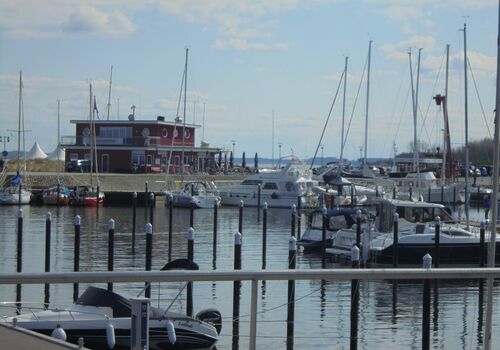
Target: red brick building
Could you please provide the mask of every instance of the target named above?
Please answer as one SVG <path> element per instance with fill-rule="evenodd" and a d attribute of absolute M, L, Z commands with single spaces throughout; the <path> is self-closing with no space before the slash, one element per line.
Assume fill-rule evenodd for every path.
<path fill-rule="evenodd" d="M 124 172 L 166 172 L 170 159 L 170 166 L 169 173 L 179 173 L 183 162 L 186 173 L 190 173 L 209 170 L 215 168 L 215 155 L 219 153 L 220 148 L 211 148 L 204 143 L 199 147 L 195 147 L 195 130 L 201 126 L 193 124 L 184 124 L 178 119 L 172 122 L 166 121 L 164 117 L 158 116 L 156 120 L 122 120 L 95 120 L 95 141 L 94 143 L 89 120 L 74 120 L 70 122 L 76 126 L 75 136 L 63 136 L 61 142 L 66 151 L 66 162 L 76 159 L 91 159 L 91 144 L 95 143 L 97 155 L 93 160 L 101 173 Z M 184 162 L 180 159 L 184 156 Z"/>

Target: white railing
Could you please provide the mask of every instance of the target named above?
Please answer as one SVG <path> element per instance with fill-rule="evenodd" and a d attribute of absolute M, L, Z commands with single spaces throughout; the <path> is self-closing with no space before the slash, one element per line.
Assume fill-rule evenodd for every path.
<path fill-rule="evenodd" d="M 328 269 L 256 271 L 138 271 L 116 272 L 78 272 L 56 273 L 0 273 L 0 285 L 11 284 L 40 284 L 79 283 L 103 283 L 112 282 L 116 283 L 149 282 L 175 282 L 198 281 L 251 281 L 250 334 L 249 349 L 254 350 L 256 346 L 257 324 L 257 299 L 258 281 L 281 280 L 402 280 L 449 279 L 473 279 L 500 278 L 500 268 L 439 268 L 435 269 L 413 268 L 399 268 L 395 269 L 376 268 L 374 269 Z"/>

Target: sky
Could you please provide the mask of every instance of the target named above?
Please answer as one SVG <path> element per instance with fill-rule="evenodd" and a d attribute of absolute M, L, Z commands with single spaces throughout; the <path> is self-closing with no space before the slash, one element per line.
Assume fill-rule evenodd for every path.
<path fill-rule="evenodd" d="M 19 75 L 22 70 L 25 141 L 27 151 L 36 140 L 45 152 L 52 152 L 57 145 L 57 101 L 60 101 L 60 137 L 75 135 L 75 127 L 69 120 L 88 119 L 89 83 L 93 88 L 101 120 L 107 118 L 110 71 L 113 66 L 109 119 L 126 119 L 134 104 L 136 120 L 153 120 L 160 114 L 172 122 L 177 114 L 183 119 L 183 110 L 177 111 L 187 47 L 188 58 L 186 122 L 198 124 L 196 145 L 203 140 L 212 146 L 249 154 L 272 158 L 293 154 L 301 158 L 341 155 L 342 115 L 344 115 L 344 158 L 355 159 L 361 156 L 390 158 L 393 154 L 410 150 L 414 133 L 411 78 L 416 92 L 418 52 L 421 48 L 418 93 L 417 136 L 423 147 L 434 149 L 443 145 L 443 112 L 433 101 L 432 96 L 445 93 L 445 45 L 450 44 L 448 104 L 452 148 L 463 146 L 467 129 L 469 141 L 492 137 L 496 79 L 496 43 L 498 28 L 498 2 L 494 0 L 178 0 L 2 0 L 0 7 L 0 136 L 10 136 L 10 143 L 0 145 L 8 150 L 17 150 Z M 466 91 L 464 68 L 464 23 L 466 28 L 468 66 Z M 342 76 L 347 56 L 348 60 L 344 113 Z M 367 82 L 367 61 L 369 41 L 372 41 L 369 89 Z M 465 109 L 467 91 L 467 124 Z M 413 71 L 410 75 L 410 57 Z"/>

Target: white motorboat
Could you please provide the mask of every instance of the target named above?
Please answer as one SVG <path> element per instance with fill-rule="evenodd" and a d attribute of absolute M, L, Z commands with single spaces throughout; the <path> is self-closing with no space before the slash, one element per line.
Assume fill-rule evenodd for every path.
<path fill-rule="evenodd" d="M 221 200 L 217 189 L 213 183 L 198 181 L 196 182 L 188 182 L 182 189 L 175 191 L 166 191 L 165 193 L 166 197 L 171 196 L 173 207 L 198 208 L 213 208 L 215 205 L 220 206 Z M 165 201 L 165 205 L 169 206 L 169 201 Z"/>
<path fill-rule="evenodd" d="M 92 349 L 114 349 L 119 350 L 130 349 L 131 339 L 131 306 L 128 299 L 116 293 L 90 285 L 71 307 L 63 309 L 52 309 L 36 312 L 31 312 L 10 317 L 3 318 L 0 322 L 11 323 L 15 317 L 17 321 L 17 325 L 23 328 L 48 335 L 56 334 L 69 342 L 78 344 L 78 338 L 83 338 L 85 346 Z M 217 342 L 220 330 L 221 320 L 220 313 L 212 308 L 198 313 L 194 319 L 190 317 L 158 308 L 150 307 L 149 320 L 149 349 L 155 350 L 176 349 L 209 349 Z"/>
<path fill-rule="evenodd" d="M 337 208 L 325 210 L 321 209 L 316 210 L 310 214 L 307 228 L 304 232 L 301 238 L 297 243 L 300 246 L 302 246 L 306 249 L 316 249 L 320 248 L 322 243 L 323 223 L 323 217 L 326 216 L 326 233 L 325 242 L 327 246 L 331 245 L 334 238 L 339 230 L 348 229 L 355 227 L 358 209 L 361 215 L 361 222 L 363 226 L 367 223 L 372 215 L 364 209 L 352 208 Z"/>
<path fill-rule="evenodd" d="M 410 199 L 410 191 L 412 199 L 421 197 L 424 201 L 438 203 L 465 203 L 465 192 L 463 184 L 440 185 L 433 172 L 429 171 L 425 171 L 418 173 L 408 173 L 405 177 L 397 178 L 391 178 L 394 182 L 398 192 L 397 197 L 401 199 Z"/>
<path fill-rule="evenodd" d="M 399 215 L 398 224 L 400 251 L 399 262 L 414 262 L 419 263 L 426 253 L 420 255 L 423 250 L 432 254 L 432 250 L 434 246 L 435 230 L 435 221 L 438 216 L 441 220 L 441 226 L 440 235 L 443 248 L 443 262 L 462 262 L 479 261 L 479 235 L 466 230 L 454 221 L 446 207 L 440 204 L 433 203 L 386 199 L 379 204 L 377 216 L 373 225 L 368 225 L 362 228 L 361 240 L 363 260 L 372 258 L 380 262 L 392 261 L 392 252 L 394 213 Z M 333 237 L 331 247 L 327 248 L 327 253 L 349 256 L 351 248 L 356 242 L 356 227 L 349 229 L 341 229 Z M 408 248 L 413 245 L 412 249 Z M 461 249 L 457 249 L 460 245 Z"/>
<path fill-rule="evenodd" d="M 300 197 L 300 204 L 302 208 L 318 207 L 318 196 L 312 189 L 318 185 L 317 181 L 313 180 L 311 171 L 297 158 L 293 157 L 289 163 L 284 167 L 278 170 L 259 170 L 259 173 L 254 174 L 247 177 L 238 185 L 219 188 L 222 205 L 238 206 L 242 200 L 245 206 L 253 207 L 258 206 L 259 196 L 259 184 L 260 186 L 260 205 L 267 203 L 268 207 L 273 208 L 290 208 L 293 204 L 297 205 Z"/>

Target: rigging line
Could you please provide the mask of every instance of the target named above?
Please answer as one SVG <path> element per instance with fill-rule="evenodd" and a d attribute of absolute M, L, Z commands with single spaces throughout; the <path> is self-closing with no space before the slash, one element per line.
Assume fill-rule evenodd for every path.
<path fill-rule="evenodd" d="M 429 101 L 425 115 L 422 112 L 418 105 L 417 107 L 420 111 L 422 115 L 422 124 L 420 128 L 420 132 L 419 139 L 421 135 L 424 130 L 430 145 L 431 143 L 431 138 L 425 124 L 429 115 L 430 108 L 433 101 L 433 97 L 435 94 L 437 85 L 442 69 L 444 61 L 445 55 L 443 55 L 442 58 L 434 84 Z M 448 96 L 445 97 L 448 98 Z M 446 53 L 446 48 L 445 51 Z"/>
<path fill-rule="evenodd" d="M 353 107 L 349 121 L 346 131 L 345 138 L 342 145 L 344 148 L 347 141 L 347 138 L 349 134 L 350 128 L 353 118 L 357 104 L 357 103 L 361 89 L 363 83 L 367 65 L 368 61 L 368 57 L 365 63 L 360 81 L 356 95 Z"/>
<path fill-rule="evenodd" d="M 405 110 L 409 99 L 411 89 L 412 88 L 408 87 L 406 97 L 403 106 L 400 116 L 398 125 L 396 129 L 396 132 L 393 139 L 395 140 L 397 137 L 399 133 Z"/>
<path fill-rule="evenodd" d="M 339 81 L 339 84 L 336 91 L 333 101 L 326 120 L 322 131 L 320 139 L 316 148 L 316 150 L 313 158 L 311 164 L 310 169 L 312 169 L 314 165 L 315 160 L 317 156 L 318 151 L 322 142 L 323 137 L 325 132 L 334 106 L 343 80 L 345 78 L 344 76 L 344 72 L 343 72 Z"/>
<path fill-rule="evenodd" d="M 483 106 L 476 83 L 475 76 L 472 69 L 469 58 L 467 58 L 467 61 L 471 75 L 473 82 L 476 94 L 478 98 L 479 103 L 483 116 L 488 132 L 490 138 L 492 137 L 490 129 L 488 124 Z"/>

